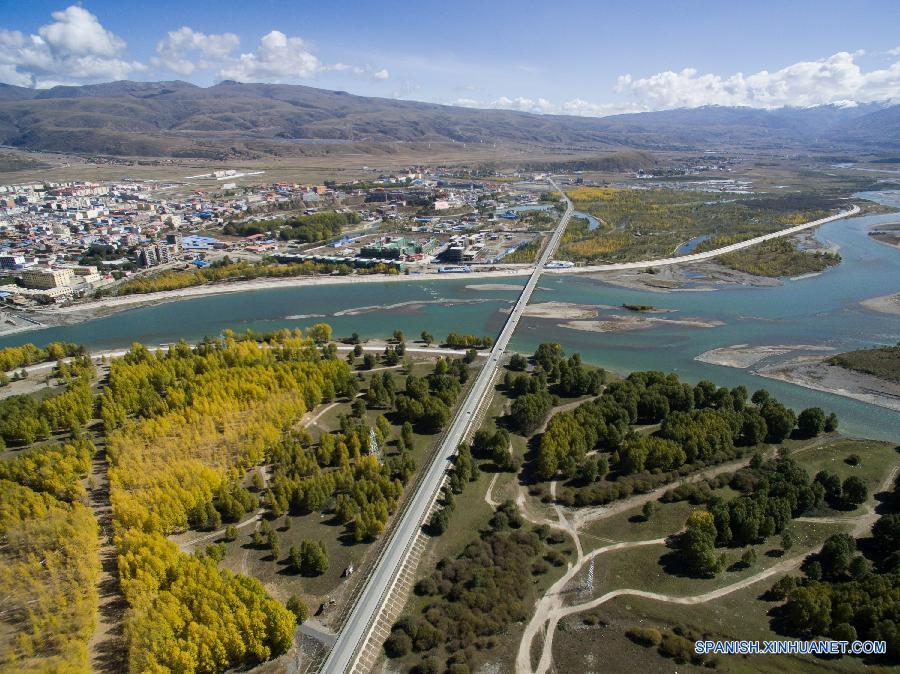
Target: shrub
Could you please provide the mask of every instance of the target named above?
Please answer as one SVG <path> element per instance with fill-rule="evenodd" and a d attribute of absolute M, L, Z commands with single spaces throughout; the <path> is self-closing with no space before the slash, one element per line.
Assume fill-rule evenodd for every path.
<path fill-rule="evenodd" d="M 388 657 L 393 658 L 401 657 L 409 653 L 412 648 L 412 641 L 409 635 L 405 632 L 401 630 L 394 630 L 385 642 L 384 647 L 386 653 Z"/>
<path fill-rule="evenodd" d="M 288 600 L 285 607 L 292 612 L 297 617 L 297 622 L 301 624 L 308 620 L 310 613 L 308 606 L 300 598 L 293 594 Z"/>
<path fill-rule="evenodd" d="M 657 629 L 651 628 L 633 627 L 626 630 L 626 636 L 635 643 L 647 647 L 659 646 L 663 639 L 661 634 Z"/>

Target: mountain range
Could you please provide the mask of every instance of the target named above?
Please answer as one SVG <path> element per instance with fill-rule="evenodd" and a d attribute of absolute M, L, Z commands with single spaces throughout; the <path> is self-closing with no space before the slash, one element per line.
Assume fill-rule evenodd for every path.
<path fill-rule="evenodd" d="M 652 151 L 769 150 L 800 150 L 830 152 L 896 153 L 900 146 L 900 105 L 874 104 L 767 110 L 737 107 L 706 107 L 620 115 L 601 118 L 535 114 L 504 110 L 467 108 L 403 100 L 368 97 L 298 85 L 246 84 L 227 81 L 206 88 L 181 81 L 155 82 L 119 81 L 85 86 L 58 86 L 44 91 L 0 84 L 0 144 L 28 150 L 131 156 L 173 157 L 286 156 L 314 151 L 315 146 L 406 143 L 484 143 L 541 148 L 568 152 L 631 149 Z"/>

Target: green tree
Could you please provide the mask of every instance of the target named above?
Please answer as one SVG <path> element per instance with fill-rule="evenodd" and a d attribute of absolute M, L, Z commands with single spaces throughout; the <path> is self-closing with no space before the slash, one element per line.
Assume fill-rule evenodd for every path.
<path fill-rule="evenodd" d="M 449 518 L 448 514 L 444 508 L 440 508 L 433 513 L 428 523 L 428 533 L 433 536 L 440 536 L 448 529 L 449 523 Z"/>
<path fill-rule="evenodd" d="M 756 550 L 751 546 L 747 546 L 743 552 L 741 558 L 741 562 L 743 566 L 748 567 L 752 566 L 756 562 L 757 556 Z"/>
<path fill-rule="evenodd" d="M 715 575 L 719 570 L 719 562 L 715 551 L 716 529 L 712 515 L 708 511 L 696 510 L 687 519 L 685 532 L 681 536 L 679 542 L 680 555 L 687 568 L 695 574 L 705 576 Z"/>
<path fill-rule="evenodd" d="M 852 556 L 856 549 L 856 542 L 849 534 L 840 533 L 829 536 L 824 543 L 817 558 L 821 566 L 823 576 L 829 578 L 841 578 L 848 575 Z"/>
<path fill-rule="evenodd" d="M 868 497 L 868 490 L 866 485 L 860 477 L 854 475 L 846 478 L 843 483 L 842 488 L 842 499 L 849 505 L 857 506 L 865 502 Z"/>
<path fill-rule="evenodd" d="M 761 413 L 755 408 L 746 408 L 741 413 L 741 436 L 742 444 L 749 446 L 754 446 L 764 441 L 768 434 L 768 428 L 765 420 Z"/>
<path fill-rule="evenodd" d="M 814 479 L 815 482 L 822 485 L 826 500 L 832 503 L 839 501 L 841 497 L 842 485 L 839 476 L 835 473 L 823 470 L 818 472 Z"/>
<path fill-rule="evenodd" d="M 796 424 L 796 419 L 792 411 L 776 400 L 770 398 L 764 403 L 760 409 L 762 415 L 766 422 L 769 434 L 769 439 L 773 442 L 781 442 L 789 436 Z"/>
<path fill-rule="evenodd" d="M 900 549 L 900 514 L 896 513 L 891 513 L 882 516 L 876 521 L 872 528 L 872 534 L 876 549 L 883 551 L 885 554 L 889 554 Z"/>
<path fill-rule="evenodd" d="M 320 542 L 311 540 L 302 540 L 299 553 L 300 563 L 300 570 L 304 575 L 313 576 L 320 575 L 328 570 L 329 564 L 327 553 L 324 547 Z"/>
<path fill-rule="evenodd" d="M 825 430 L 826 418 L 824 411 L 818 407 L 813 407 L 802 410 L 797 419 L 797 425 L 799 433 L 804 437 L 811 438 L 816 436 Z"/>
<path fill-rule="evenodd" d="M 516 353 L 511 356 L 508 365 L 508 369 L 515 371 L 526 371 L 528 363 L 526 357 L 520 354 Z"/>
<path fill-rule="evenodd" d="M 823 634 L 827 633 L 831 625 L 831 600 L 827 585 L 813 582 L 806 586 L 797 588 L 791 592 L 784 611 L 787 622 L 795 629 L 801 630 L 811 635 Z"/>
<path fill-rule="evenodd" d="M 782 534 L 781 541 L 781 546 L 784 551 L 787 552 L 793 547 L 793 537 L 790 531 L 785 530 Z"/>
<path fill-rule="evenodd" d="M 410 637 L 404 630 L 394 630 L 384 644 L 385 651 L 388 657 L 393 658 L 403 657 L 411 651 L 413 645 Z"/>
<path fill-rule="evenodd" d="M 300 573 L 302 570 L 302 560 L 299 547 L 295 546 L 291 546 L 288 557 L 291 569 L 296 573 Z"/>
<path fill-rule="evenodd" d="M 551 407 L 551 400 L 549 394 L 545 391 L 532 394 L 526 394 L 516 399 L 511 406 L 510 415 L 513 426 L 524 434 L 530 434 L 544 421 Z"/>
<path fill-rule="evenodd" d="M 358 398 L 353 401 L 351 408 L 354 417 L 361 419 L 365 417 L 367 408 L 365 402 L 362 398 Z"/>
<path fill-rule="evenodd" d="M 293 613 L 296 617 L 298 624 L 302 624 L 308 620 L 310 616 L 310 609 L 298 596 L 292 595 L 288 600 L 286 604 L 286 608 Z"/>
<path fill-rule="evenodd" d="M 401 428 L 401 438 L 408 449 L 412 449 L 414 446 L 413 425 L 408 421 L 405 421 Z"/>
<path fill-rule="evenodd" d="M 426 346 L 430 346 L 434 341 L 433 335 L 429 332 L 423 330 L 420 335 L 421 339 L 426 345 Z"/>

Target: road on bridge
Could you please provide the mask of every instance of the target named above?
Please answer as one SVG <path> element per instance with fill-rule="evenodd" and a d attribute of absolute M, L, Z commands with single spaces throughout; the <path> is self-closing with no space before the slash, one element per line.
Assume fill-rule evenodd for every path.
<path fill-rule="evenodd" d="M 509 342 L 544 269 L 557 248 L 573 212 L 573 204 L 551 179 L 551 187 L 558 190 L 566 204 L 566 209 L 557 227 L 548 241 L 476 380 L 456 414 L 439 450 L 426 470 L 425 476 L 389 537 L 360 595 L 324 664 L 322 671 L 328 674 L 343 674 L 352 670 L 362 647 L 389 594 L 419 530 L 438 495 L 448 467 L 458 446 L 464 439 L 483 402 Z"/>

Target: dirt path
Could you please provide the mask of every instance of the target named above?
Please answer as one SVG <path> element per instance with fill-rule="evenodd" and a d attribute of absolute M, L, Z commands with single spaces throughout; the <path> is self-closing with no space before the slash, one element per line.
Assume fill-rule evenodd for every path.
<path fill-rule="evenodd" d="M 534 613 L 523 634 L 516 660 L 516 674 L 531 674 L 530 650 L 533 639 L 554 613 L 562 608 L 561 592 L 569 581 L 583 568 L 584 564 L 598 555 L 611 551 L 647 545 L 664 544 L 666 538 L 638 541 L 613 543 L 584 554 L 579 531 L 589 523 L 615 515 L 658 498 L 667 490 L 689 482 L 716 476 L 724 472 L 735 470 L 749 463 L 749 457 L 707 469 L 660 487 L 645 494 L 636 495 L 616 502 L 611 505 L 578 509 L 567 509 L 555 503 L 557 481 L 551 482 L 551 491 L 557 516 L 557 522 L 534 518 L 527 511 L 524 491 L 521 487 L 517 503 L 524 518 L 535 524 L 544 524 L 562 530 L 573 538 L 576 546 L 576 560 L 563 577 L 551 586 L 537 603 Z M 548 644 L 544 644 L 544 653 L 548 653 Z"/>
<path fill-rule="evenodd" d="M 577 563 L 570 566 L 566 573 L 550 587 L 543 597 L 539 600 L 531 619 L 527 625 L 521 639 L 516 659 L 516 674 L 531 674 L 531 646 L 534 638 L 549 619 L 551 620 L 556 613 L 564 609 L 562 593 L 566 586 L 582 568 L 585 562 L 607 552 L 643 546 L 665 544 L 665 538 L 648 540 L 618 543 L 599 548 L 581 557 Z M 548 631 L 544 646 L 544 653 L 550 652 L 552 634 Z"/>
<path fill-rule="evenodd" d="M 112 512 L 110 503 L 107 473 L 108 466 L 105 450 L 101 450 L 94 456 L 91 475 L 94 487 L 89 494 L 89 504 L 99 525 L 99 550 L 101 570 L 98 582 L 99 604 L 98 624 L 88 644 L 91 669 L 96 672 L 119 672 L 127 669 L 127 656 L 123 630 L 123 618 L 127 605 L 120 591 L 117 567 L 117 552 L 112 542 Z"/>
<path fill-rule="evenodd" d="M 540 662 L 533 674 L 546 674 L 552 661 L 552 640 L 559 620 L 571 614 L 591 609 L 619 596 L 628 595 L 687 605 L 707 602 L 726 595 L 799 565 L 814 550 L 797 557 L 782 561 L 755 575 L 738 582 L 701 595 L 679 597 L 633 589 L 613 590 L 589 602 L 569 607 L 562 606 L 562 594 L 566 586 L 592 558 L 608 552 L 646 545 L 665 544 L 666 538 L 611 544 L 583 554 L 579 534 L 580 529 L 588 523 L 614 515 L 657 498 L 667 490 L 686 483 L 715 476 L 727 471 L 736 470 L 750 462 L 747 458 L 726 463 L 663 486 L 650 492 L 625 499 L 608 506 L 575 510 L 570 519 L 562 507 L 554 503 L 560 523 L 541 522 L 567 531 L 575 540 L 578 554 L 575 564 L 571 565 L 565 575 L 552 585 L 537 603 L 535 611 L 522 636 L 516 659 L 516 674 L 531 674 L 531 647 L 535 636 L 541 631 L 545 635 Z M 846 524 L 851 526 L 851 536 L 858 537 L 867 535 L 878 516 L 874 508 L 867 504 L 862 514 L 848 517 L 800 517 L 797 521 Z M 891 488 L 898 472 L 898 467 L 894 467 L 882 482 L 878 491 L 885 491 Z M 825 439 L 795 450 L 794 454 L 818 447 Z M 557 482 L 551 482 L 551 494 L 555 498 Z"/>
<path fill-rule="evenodd" d="M 225 534 L 226 526 L 215 531 L 205 533 L 197 537 L 183 541 L 178 541 L 173 538 L 170 539 L 175 541 L 182 552 L 191 552 L 195 545 L 222 537 Z M 261 520 L 266 510 L 265 508 L 260 508 L 244 520 L 234 525 L 238 529 L 244 528 Z"/>
<path fill-rule="evenodd" d="M 576 547 L 576 559 L 580 562 L 584 556 L 582 545 L 577 527 L 573 525 L 567 517 L 562 507 L 557 503 L 556 498 L 557 481 L 553 480 L 550 490 L 552 499 L 553 507 L 557 515 L 558 523 L 558 527 L 568 533 L 572 538 Z"/>
<path fill-rule="evenodd" d="M 676 596 L 633 589 L 622 589 L 610 591 L 595 599 L 585 603 L 572 606 L 556 608 L 545 617 L 547 624 L 541 658 L 533 674 L 544 674 L 549 670 L 552 659 L 552 642 L 559 620 L 571 614 L 590 610 L 620 596 L 634 596 L 664 602 L 686 605 L 694 605 L 711 601 L 740 590 L 800 565 L 809 552 L 790 559 L 784 560 L 752 576 L 727 586 L 703 594 L 690 596 Z M 517 674 L 530 673 L 530 640 L 525 655 L 529 658 L 525 669 L 520 667 L 522 647 L 517 658 L 516 669 Z"/>
<path fill-rule="evenodd" d="M 485 501 L 491 508 L 495 508 L 500 504 L 494 500 L 492 493 L 495 485 L 499 477 L 500 473 L 495 473 L 490 482 L 488 486 L 487 490 L 485 494 Z"/>
<path fill-rule="evenodd" d="M 596 400 L 599 396 L 587 396 L 589 397 L 582 398 L 557 406 L 550 410 L 542 424 L 536 429 L 532 435 L 536 437 L 544 433 L 551 419 L 558 414 L 564 412 L 572 410 L 583 404 Z"/>

